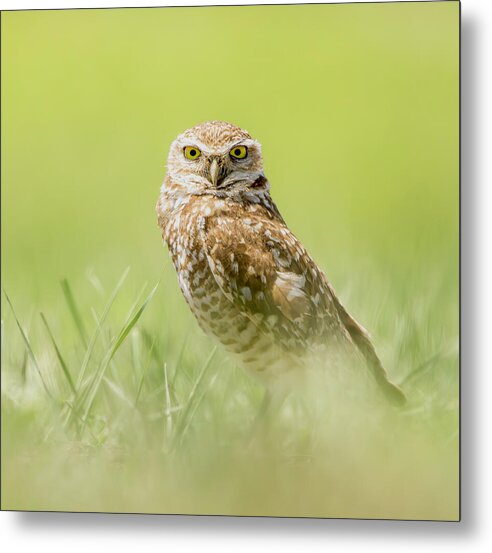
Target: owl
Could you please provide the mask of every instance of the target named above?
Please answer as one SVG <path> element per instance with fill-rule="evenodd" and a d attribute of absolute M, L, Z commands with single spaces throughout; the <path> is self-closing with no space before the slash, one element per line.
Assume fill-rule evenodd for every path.
<path fill-rule="evenodd" d="M 350 356 L 361 358 L 382 392 L 395 404 L 405 401 L 402 391 L 390 382 L 365 329 L 347 312 L 324 274 L 286 224 L 271 197 L 269 183 L 264 173 L 261 146 L 247 131 L 227 122 L 209 120 L 181 133 L 171 145 L 168 159 L 167 172 L 156 207 L 159 225 L 177 273 L 180 288 L 189 307 L 204 331 L 215 338 L 234 355 L 245 369 L 265 382 L 268 387 L 288 373 L 302 373 L 314 358 L 329 368 Z"/>

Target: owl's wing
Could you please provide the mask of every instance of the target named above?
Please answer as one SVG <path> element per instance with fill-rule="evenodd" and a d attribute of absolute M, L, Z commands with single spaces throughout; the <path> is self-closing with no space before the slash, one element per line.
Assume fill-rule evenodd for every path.
<path fill-rule="evenodd" d="M 341 322 L 326 279 L 302 245 L 281 221 L 276 218 L 270 219 L 262 215 L 229 212 L 207 217 L 201 231 L 201 237 L 209 265 L 217 283 L 226 297 L 241 308 L 260 328 L 278 335 L 285 341 L 294 341 L 291 346 L 302 345 L 306 348 L 306 341 L 315 342 L 318 336 L 320 343 L 330 328 L 333 336 L 342 331 L 350 339 Z"/>
<path fill-rule="evenodd" d="M 324 275 L 302 245 L 281 220 L 257 215 L 240 213 L 231 213 L 208 217 L 200 232 L 210 268 L 218 285 L 227 298 L 242 309 L 259 328 L 275 334 L 293 347 L 320 344 L 335 338 L 352 342 L 365 359 L 369 368 L 380 388 L 392 403 L 401 404 L 405 402 L 405 396 L 399 388 L 390 382 L 366 330 L 347 312 Z"/>

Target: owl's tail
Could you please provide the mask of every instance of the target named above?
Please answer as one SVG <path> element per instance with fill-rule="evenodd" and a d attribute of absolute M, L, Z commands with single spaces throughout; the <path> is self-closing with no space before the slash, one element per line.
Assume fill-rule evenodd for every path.
<path fill-rule="evenodd" d="M 367 332 L 346 310 L 335 295 L 333 294 L 338 313 L 342 322 L 350 335 L 353 341 L 366 360 L 367 364 L 379 387 L 386 397 L 392 404 L 401 407 L 407 402 L 406 397 L 403 391 L 389 380 L 388 376 L 379 358 Z"/>
<path fill-rule="evenodd" d="M 396 385 L 390 381 L 384 368 L 377 354 L 373 345 L 367 335 L 357 331 L 353 332 L 348 328 L 350 334 L 353 340 L 367 361 L 368 366 L 380 388 L 387 398 L 393 405 L 402 406 L 406 403 L 406 397 L 403 391 Z"/>

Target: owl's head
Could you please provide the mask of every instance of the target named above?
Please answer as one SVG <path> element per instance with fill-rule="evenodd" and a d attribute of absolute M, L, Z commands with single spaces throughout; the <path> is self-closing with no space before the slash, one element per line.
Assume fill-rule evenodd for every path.
<path fill-rule="evenodd" d="M 209 121 L 198 125 L 181 133 L 171 145 L 168 160 L 167 169 L 168 181 L 183 193 L 225 195 L 248 190 L 258 184 L 259 179 L 264 181 L 262 154 L 260 144 L 250 136 L 248 132 L 227 122 L 217 121 Z"/>

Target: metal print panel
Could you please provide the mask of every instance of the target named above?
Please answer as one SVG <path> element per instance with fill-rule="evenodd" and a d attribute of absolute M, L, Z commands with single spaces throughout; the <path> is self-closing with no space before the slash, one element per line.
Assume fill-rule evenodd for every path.
<path fill-rule="evenodd" d="M 2 12 L 2 508 L 10 510 L 115 512 L 335 518 L 459 520 L 459 2 L 440 2 L 124 9 L 45 10 Z"/>

